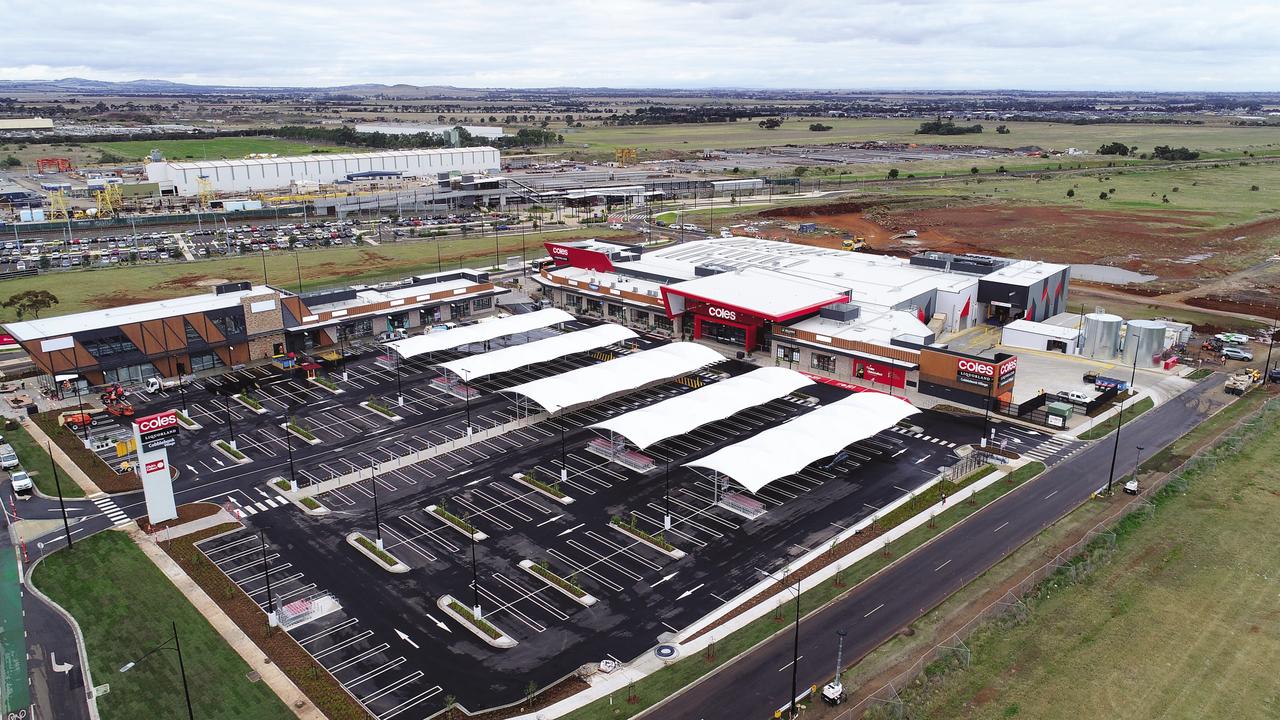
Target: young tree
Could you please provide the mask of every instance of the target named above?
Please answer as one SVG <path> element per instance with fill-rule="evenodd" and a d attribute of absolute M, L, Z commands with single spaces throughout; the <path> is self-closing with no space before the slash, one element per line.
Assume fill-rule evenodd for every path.
<path fill-rule="evenodd" d="M 59 303 L 59 299 L 47 290 L 27 290 L 13 295 L 3 302 L 0 307 L 13 309 L 18 320 L 22 321 L 29 312 L 34 318 L 38 318 L 41 311 L 50 308 Z"/>
<path fill-rule="evenodd" d="M 887 175 L 888 179 L 897 179 L 899 176 L 899 170 L 895 168 L 889 170 Z"/>

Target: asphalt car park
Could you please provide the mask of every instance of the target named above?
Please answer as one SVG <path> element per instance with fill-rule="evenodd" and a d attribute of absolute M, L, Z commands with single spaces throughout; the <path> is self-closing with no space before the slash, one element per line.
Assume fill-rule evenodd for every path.
<path fill-rule="evenodd" d="M 954 463 L 957 444 L 974 442 L 983 432 L 983 419 L 924 411 L 908 421 L 921 429 L 890 429 L 765 487 L 757 496 L 767 512 L 751 520 L 716 503 L 724 489 L 683 464 L 843 396 L 845 391 L 820 384 L 646 448 L 659 468 L 644 475 L 586 451 L 596 421 L 691 391 L 690 383 L 667 382 L 443 451 L 422 461 L 377 474 L 370 467 L 465 437 L 467 428 L 494 428 L 527 413 L 500 389 L 601 361 L 607 354 L 587 353 L 504 373 L 473 383 L 483 394 L 467 402 L 432 385 L 430 364 L 484 349 L 481 345 L 404 363 L 398 375 L 380 360 L 376 343 L 356 341 L 363 355 L 329 374 L 345 392 L 337 396 L 302 378 L 266 368 L 240 369 L 153 395 L 134 393 L 141 412 L 181 405 L 204 430 L 183 433 L 170 456 L 186 470 L 178 482 L 182 501 L 205 499 L 232 506 L 251 531 L 261 531 L 279 558 L 268 561 L 295 597 L 331 594 L 342 609 L 291 631 L 299 639 L 350 622 L 304 646 L 314 655 L 351 640 L 318 659 L 345 683 L 381 717 L 438 710 L 445 692 L 472 710 L 519 700 L 530 682 L 543 688 L 580 667 L 607 658 L 629 660 L 741 593 L 797 556 L 824 545 L 844 529 L 936 476 L 939 467 Z M 292 473 L 303 486 L 351 473 L 370 473 L 368 478 L 318 495 L 329 515 L 307 517 L 269 488 L 265 481 Z M 484 617 L 520 643 L 512 649 L 494 650 L 439 610 L 434 602 L 445 594 L 481 606 Z M 382 537 L 385 548 L 412 569 L 393 576 L 339 540 L 352 531 Z M 571 577 L 599 601 L 587 608 L 524 569 L 520 561 L 540 562 L 562 577 Z M 1042 433 L 996 424 L 996 441 L 1052 455 L 1068 452 Z M 649 533 L 661 532 L 686 555 L 678 560 L 610 526 L 611 517 L 627 518 Z M 575 501 L 563 505 L 511 477 L 531 470 L 552 481 L 567 471 L 561 490 Z M 475 544 L 427 507 L 443 505 L 489 536 Z M 236 467 L 209 446 L 229 436 L 228 416 L 239 446 L 254 462 Z M 286 436 L 280 425 L 288 414 L 322 440 L 314 446 Z M 752 367 L 728 360 L 702 375 L 705 383 Z M 261 416 L 227 398 L 248 390 L 269 411 Z M 405 418 L 395 422 L 358 405 L 373 397 Z M 533 333 L 488 345 L 518 344 L 546 335 Z M 252 598 L 259 588 L 245 580 Z"/>

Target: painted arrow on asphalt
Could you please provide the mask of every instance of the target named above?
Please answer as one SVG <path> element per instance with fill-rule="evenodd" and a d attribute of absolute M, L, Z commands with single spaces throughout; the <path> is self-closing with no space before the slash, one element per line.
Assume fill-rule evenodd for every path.
<path fill-rule="evenodd" d="M 678 573 L 678 571 L 664 576 L 658 581 L 652 584 L 650 588 L 655 588 L 665 582 L 670 580 L 675 577 Z"/>
<path fill-rule="evenodd" d="M 442 629 L 448 632 L 452 633 L 452 630 L 449 626 L 433 616 L 427 613 L 427 617 L 435 624 Z"/>
<path fill-rule="evenodd" d="M 56 659 L 56 654 L 51 652 L 50 654 L 51 668 L 55 673 L 67 673 L 72 669 L 73 665 L 69 663 L 59 664 Z"/>
<path fill-rule="evenodd" d="M 698 590 L 704 586 L 704 584 L 699 584 L 699 585 L 683 593 L 677 597 L 677 601 L 681 600 L 691 595 Z"/>
<path fill-rule="evenodd" d="M 404 633 L 396 628 L 394 631 L 397 636 L 402 640 L 409 644 L 416 649 L 420 649 L 418 645 L 413 641 Z"/>
<path fill-rule="evenodd" d="M 559 533 L 558 536 L 563 536 L 573 532 L 578 529 L 584 526 L 586 523 L 582 523 Z"/>
<path fill-rule="evenodd" d="M 195 468 L 189 464 L 186 464 L 187 469 L 193 473 L 197 472 Z"/>
<path fill-rule="evenodd" d="M 218 459 L 214 458 L 214 462 L 219 466 L 221 467 L 225 466 L 224 462 Z"/>

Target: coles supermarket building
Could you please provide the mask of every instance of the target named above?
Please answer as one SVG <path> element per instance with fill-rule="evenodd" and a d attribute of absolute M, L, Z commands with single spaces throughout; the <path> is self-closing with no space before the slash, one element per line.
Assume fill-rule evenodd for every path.
<path fill-rule="evenodd" d="M 825 379 L 867 387 L 920 389 L 975 406 L 988 394 L 1009 399 L 1017 360 L 1007 363 L 946 351 L 945 338 L 983 322 L 998 325 L 1018 319 L 1040 321 L 1067 309 L 1069 265 L 983 256 L 928 253 L 905 259 L 744 237 L 694 241 L 653 250 L 597 240 L 545 244 L 552 260 L 535 276 L 553 305 L 583 316 L 603 318 L 643 332 L 717 343 L 729 354 L 767 354 L 776 363 Z"/>

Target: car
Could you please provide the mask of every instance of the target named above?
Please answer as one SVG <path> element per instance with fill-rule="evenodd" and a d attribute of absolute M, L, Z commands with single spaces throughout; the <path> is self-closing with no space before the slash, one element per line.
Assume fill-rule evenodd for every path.
<path fill-rule="evenodd" d="M 28 473 L 20 469 L 10 472 L 10 478 L 11 486 L 14 494 L 19 498 L 24 499 L 29 499 L 34 488 L 34 484 Z"/>
<path fill-rule="evenodd" d="M 617 230 L 621 230 L 625 227 L 620 223 L 611 223 L 609 226 L 610 229 Z"/>
<path fill-rule="evenodd" d="M 1124 483 L 1123 489 L 1125 493 L 1132 495 L 1137 495 L 1139 492 L 1139 484 L 1136 479 L 1132 479 Z"/>
<path fill-rule="evenodd" d="M 1230 346 L 1226 346 L 1221 351 L 1224 356 L 1232 360 L 1253 361 L 1253 354 L 1249 351 L 1238 347 Z"/>
<path fill-rule="evenodd" d="M 20 466 L 20 461 L 12 446 L 6 443 L 0 446 L 0 468 L 8 469 Z"/>
<path fill-rule="evenodd" d="M 1057 394 L 1057 397 L 1061 400 L 1067 402 L 1081 404 L 1086 404 L 1090 402 L 1090 398 L 1086 393 L 1078 391 L 1062 391 Z"/>

